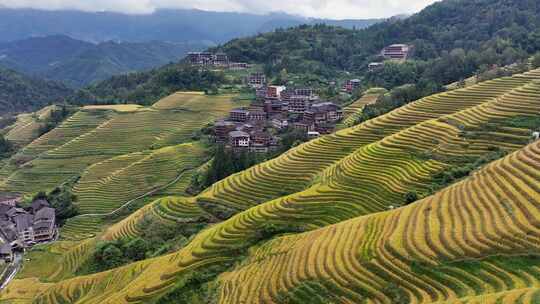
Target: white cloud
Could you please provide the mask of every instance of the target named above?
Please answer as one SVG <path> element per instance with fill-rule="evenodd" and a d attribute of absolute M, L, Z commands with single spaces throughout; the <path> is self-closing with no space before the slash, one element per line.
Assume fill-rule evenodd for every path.
<path fill-rule="evenodd" d="M 0 5 L 16 8 L 26 7 L 55 10 L 60 9 L 72 9 L 88 11 L 109 11 L 141 14 L 150 13 L 159 8 L 194 8 L 213 11 L 235 11 L 240 12 L 263 13 L 278 11 L 305 16 L 340 19 L 345 18 L 366 18 L 387 17 L 402 13 L 415 13 L 436 0 L 411 0 L 407 1 L 399 0 L 291 0 L 287 1 L 265 0 L 136 0 L 15 0 L 0 0 Z"/>

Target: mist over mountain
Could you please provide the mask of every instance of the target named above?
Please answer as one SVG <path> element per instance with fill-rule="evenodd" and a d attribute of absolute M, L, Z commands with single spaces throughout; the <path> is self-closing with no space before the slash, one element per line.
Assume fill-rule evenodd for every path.
<path fill-rule="evenodd" d="M 302 24 L 323 23 L 351 28 L 364 28 L 381 20 L 378 19 L 356 20 L 337 20 L 315 19 L 296 16 L 283 13 L 274 13 L 263 15 L 245 13 L 215 12 L 187 9 L 161 9 L 151 14 L 141 15 L 133 15 L 109 12 L 86 12 L 70 10 L 50 11 L 31 9 L 10 9 L 0 7 L 0 41 L 10 41 L 19 40 L 31 37 L 63 34 L 76 39 L 93 42 L 101 42 L 110 40 L 135 42 L 156 41 L 184 42 L 189 41 L 195 41 L 214 44 L 223 43 L 231 39 L 293 26 Z"/>

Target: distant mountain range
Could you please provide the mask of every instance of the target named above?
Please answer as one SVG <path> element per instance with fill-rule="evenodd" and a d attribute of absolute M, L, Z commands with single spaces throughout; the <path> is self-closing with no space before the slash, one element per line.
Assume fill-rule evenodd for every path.
<path fill-rule="evenodd" d="M 159 10 L 152 14 L 142 15 L 131 15 L 118 13 L 102 12 L 97 13 L 65 10 L 61 11 L 49 11 L 29 9 L 9 9 L 0 7 L 0 41 L 13 41 L 38 36 L 45 36 L 62 34 L 81 40 L 93 42 L 101 42 L 111 40 L 137 42 L 157 41 L 210 43 L 215 44 L 223 43 L 231 39 L 271 31 L 277 28 L 283 28 L 305 24 L 322 23 L 350 28 L 364 28 L 382 19 L 351 20 L 332 20 L 307 18 L 281 13 L 276 13 L 261 15 L 244 13 L 214 12 L 188 9 L 182 10 Z"/>
<path fill-rule="evenodd" d="M 173 43 L 153 41 L 147 42 L 117 42 L 109 41 L 96 44 L 71 38 L 64 35 L 29 38 L 12 42 L 0 43 L 0 65 L 26 74 L 63 82 L 73 87 L 79 87 L 123 73 L 148 69 L 176 61 L 185 56 L 187 52 L 194 50 L 202 50 L 210 45 L 202 43 Z"/>

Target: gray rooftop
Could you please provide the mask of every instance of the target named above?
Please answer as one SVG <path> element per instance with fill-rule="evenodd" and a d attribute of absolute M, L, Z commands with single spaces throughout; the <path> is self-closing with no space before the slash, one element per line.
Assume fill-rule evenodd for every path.
<path fill-rule="evenodd" d="M 12 253 L 12 249 L 10 244 L 8 243 L 4 243 L 0 245 L 0 254 L 4 255 L 8 255 Z"/>
<path fill-rule="evenodd" d="M 34 213 L 35 213 L 42 208 L 46 207 L 50 207 L 50 204 L 46 201 L 48 200 L 43 199 L 39 199 L 32 202 L 31 207 Z"/>
<path fill-rule="evenodd" d="M 41 209 L 35 214 L 35 221 L 53 221 L 55 218 L 55 209 L 49 207 L 45 207 Z"/>
<path fill-rule="evenodd" d="M 17 231 L 21 232 L 27 229 L 32 226 L 33 220 L 33 216 L 29 214 L 17 214 L 13 219 L 15 223 Z"/>
<path fill-rule="evenodd" d="M 245 132 L 241 131 L 233 131 L 229 133 L 229 136 L 234 138 L 237 137 L 249 137 L 249 134 Z"/>

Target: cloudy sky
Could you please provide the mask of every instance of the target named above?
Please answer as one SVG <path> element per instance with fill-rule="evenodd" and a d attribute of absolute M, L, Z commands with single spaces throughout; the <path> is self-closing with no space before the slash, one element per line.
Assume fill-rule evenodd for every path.
<path fill-rule="evenodd" d="M 403 13 L 414 13 L 428 5 L 435 2 L 435 0 L 314 0 L 287 0 L 283 1 L 273 0 L 0 0 L 0 6 L 18 8 L 25 7 L 54 10 L 59 9 L 74 9 L 88 11 L 109 11 L 139 14 L 150 13 L 159 8 L 194 8 L 215 11 L 230 11 L 260 13 L 266 13 L 274 11 L 280 11 L 310 17 L 318 17 L 339 19 L 348 18 L 366 18 L 387 17 Z"/>

